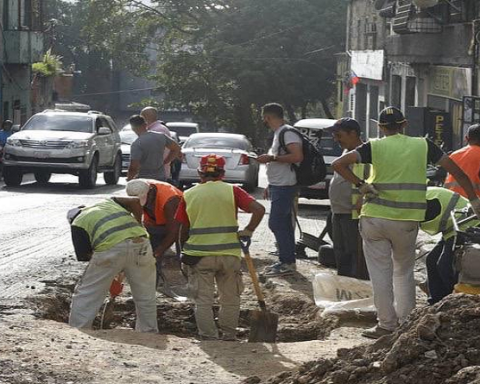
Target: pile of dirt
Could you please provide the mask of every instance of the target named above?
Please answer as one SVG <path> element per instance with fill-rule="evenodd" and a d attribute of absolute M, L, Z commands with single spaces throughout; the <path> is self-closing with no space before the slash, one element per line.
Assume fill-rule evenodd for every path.
<path fill-rule="evenodd" d="M 339 349 L 335 359 L 321 359 L 303 364 L 298 371 L 282 373 L 262 382 L 270 384 L 339 384 L 343 383 L 356 384 L 372 383 L 377 384 L 417 383 L 428 384 L 455 384 L 480 383 L 480 296 L 462 295 L 451 295 L 436 305 L 415 310 L 407 321 L 392 335 L 381 338 L 373 344 L 350 349 Z M 248 383 L 261 382 L 253 377 L 248 379 Z"/>

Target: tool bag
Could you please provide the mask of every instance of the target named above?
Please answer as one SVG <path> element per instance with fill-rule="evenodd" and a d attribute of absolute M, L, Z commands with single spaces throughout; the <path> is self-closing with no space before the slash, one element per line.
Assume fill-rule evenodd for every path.
<path fill-rule="evenodd" d="M 286 132 L 293 132 L 301 138 L 302 142 L 303 160 L 298 164 L 293 164 L 291 165 L 296 174 L 297 182 L 298 186 L 308 187 L 324 180 L 327 174 L 327 169 L 319 147 L 314 144 L 310 139 L 295 128 L 286 128 L 281 131 L 279 136 L 280 146 L 286 153 L 288 153 L 288 149 L 285 143 L 285 136 Z"/>

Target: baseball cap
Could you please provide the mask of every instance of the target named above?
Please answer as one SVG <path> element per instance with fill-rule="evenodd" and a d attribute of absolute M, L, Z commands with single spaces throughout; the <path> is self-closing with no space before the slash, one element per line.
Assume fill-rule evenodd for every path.
<path fill-rule="evenodd" d="M 143 207 L 146 204 L 147 198 L 148 193 L 150 189 L 150 184 L 144 179 L 135 179 L 128 182 L 127 183 L 126 188 L 126 192 L 128 196 L 136 196 L 140 199 L 140 203 Z"/>
<path fill-rule="evenodd" d="M 225 163 L 225 158 L 222 156 L 214 154 L 210 154 L 202 157 L 200 163 L 198 170 L 203 173 L 212 173 L 216 172 L 220 170 L 224 170 Z"/>
<path fill-rule="evenodd" d="M 391 106 L 384 108 L 381 112 L 380 111 L 378 124 L 380 125 L 399 124 L 404 123 L 406 120 L 403 114 L 398 108 Z"/>
<path fill-rule="evenodd" d="M 333 126 L 328 128 L 328 132 L 329 131 L 333 133 L 339 130 L 351 131 L 355 131 L 359 133 L 361 132 L 361 128 L 359 123 L 354 119 L 349 117 L 345 117 L 336 121 Z"/>

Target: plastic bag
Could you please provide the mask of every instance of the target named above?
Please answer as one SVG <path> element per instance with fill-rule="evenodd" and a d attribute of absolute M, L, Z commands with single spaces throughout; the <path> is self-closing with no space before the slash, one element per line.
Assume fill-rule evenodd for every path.
<path fill-rule="evenodd" d="M 376 312 L 373 302 L 373 290 L 370 282 L 353 278 L 340 276 L 327 272 L 322 272 L 315 275 L 313 282 L 313 289 L 315 302 L 318 307 L 325 308 L 321 316 L 334 315 L 345 317 L 374 317 Z"/>

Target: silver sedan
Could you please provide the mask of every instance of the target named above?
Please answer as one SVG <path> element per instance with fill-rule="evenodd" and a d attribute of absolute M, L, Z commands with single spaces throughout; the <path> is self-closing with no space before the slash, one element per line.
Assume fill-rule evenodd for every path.
<path fill-rule="evenodd" d="M 183 159 L 179 178 L 181 186 L 187 186 L 199 182 L 199 177 L 197 171 L 202 156 L 210 154 L 215 154 L 223 156 L 226 161 L 224 181 L 232 183 L 242 184 L 243 188 L 251 193 L 258 185 L 259 163 L 253 159 L 257 156 L 253 151 L 252 145 L 246 136 L 238 134 L 222 133 L 198 133 L 191 135 L 182 147 Z"/>

